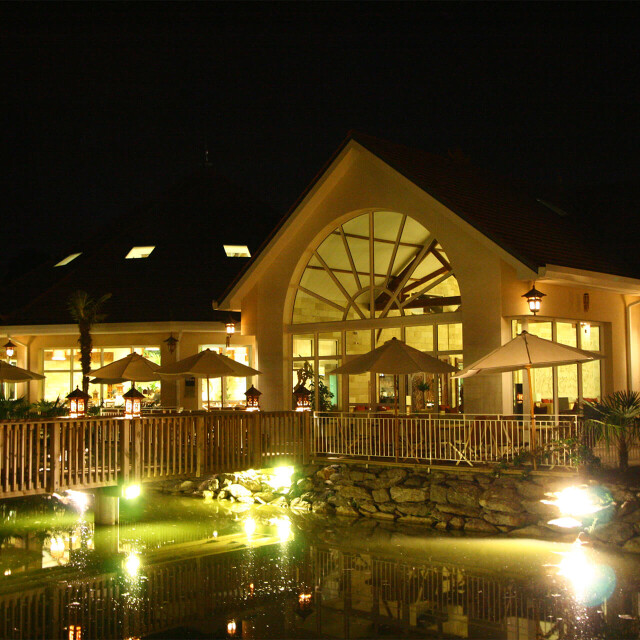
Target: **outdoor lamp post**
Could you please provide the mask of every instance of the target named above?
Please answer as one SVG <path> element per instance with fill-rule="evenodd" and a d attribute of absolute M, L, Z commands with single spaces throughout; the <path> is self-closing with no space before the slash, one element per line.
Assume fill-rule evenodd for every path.
<path fill-rule="evenodd" d="M 9 339 L 7 343 L 4 345 L 5 351 L 7 358 L 10 358 L 14 356 L 15 350 L 16 345 L 12 343 L 13 342 Z"/>
<path fill-rule="evenodd" d="M 230 319 L 226 324 L 226 347 L 229 348 L 231 339 L 231 337 L 235 332 L 235 323 Z"/>
<path fill-rule="evenodd" d="M 70 418 L 80 418 L 85 417 L 88 404 L 90 397 L 88 394 L 76 387 L 76 389 L 66 396 L 70 403 Z"/>
<path fill-rule="evenodd" d="M 307 411 L 311 411 L 311 396 L 312 392 L 302 385 L 297 385 L 293 392 L 293 395 L 295 399 L 295 410 L 298 412 Z"/>
<path fill-rule="evenodd" d="M 540 311 L 541 305 L 541 298 L 546 295 L 536 289 L 534 285 L 529 291 L 521 296 L 526 298 L 529 306 L 530 311 L 535 315 Z"/>
<path fill-rule="evenodd" d="M 259 401 L 259 397 L 263 394 L 252 385 L 248 390 L 244 393 L 246 397 L 246 411 L 260 411 Z"/>
<path fill-rule="evenodd" d="M 125 402 L 125 412 L 124 417 L 129 419 L 134 418 L 139 418 L 141 415 L 141 402 L 144 397 L 145 396 L 132 385 L 131 389 L 123 395 Z"/>

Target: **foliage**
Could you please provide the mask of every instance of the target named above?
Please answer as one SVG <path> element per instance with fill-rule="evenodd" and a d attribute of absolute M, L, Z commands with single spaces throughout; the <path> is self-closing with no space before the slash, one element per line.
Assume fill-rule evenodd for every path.
<path fill-rule="evenodd" d="M 427 392 L 431 389 L 431 385 L 429 382 L 423 381 L 416 384 L 417 389 L 423 392 Z"/>
<path fill-rule="evenodd" d="M 608 450 L 613 444 L 617 449 L 618 457 L 618 469 L 625 471 L 628 467 L 629 448 L 637 441 L 640 431 L 640 392 L 626 390 L 624 391 L 617 391 L 607 396 L 599 403 L 585 403 L 592 411 L 593 416 L 587 420 L 585 424 L 589 434 L 598 442 L 603 441 Z"/>
<path fill-rule="evenodd" d="M 312 391 L 311 400 L 311 408 L 315 411 L 315 380 L 313 368 L 309 362 L 305 361 L 302 368 L 298 370 L 298 385 L 304 385 L 308 379 L 310 382 L 309 390 Z M 319 411 L 329 411 L 335 407 L 331 401 L 334 395 L 324 382 L 324 376 L 318 376 L 318 387 Z"/>
<path fill-rule="evenodd" d="M 100 312 L 104 304 L 111 296 L 110 292 L 96 299 L 88 295 L 86 291 L 77 290 L 70 295 L 68 302 L 68 309 L 73 319 L 77 322 L 80 334 L 78 341 L 80 348 L 80 362 L 83 375 L 82 388 L 85 393 L 88 393 L 89 383 L 89 374 L 91 370 L 91 353 L 93 345 L 91 330 L 94 324 L 103 320 L 105 316 Z"/>
<path fill-rule="evenodd" d="M 596 456 L 588 445 L 576 438 L 568 438 L 551 441 L 532 450 L 526 446 L 515 451 L 511 459 L 504 457 L 498 465 L 499 469 L 516 468 L 522 468 L 532 465 L 535 460 L 536 465 L 551 465 L 558 464 L 557 460 L 570 460 L 574 465 L 585 467 L 590 473 L 600 467 L 600 459 Z"/>
<path fill-rule="evenodd" d="M 62 416 L 68 414 L 68 408 L 65 406 L 65 402 L 61 402 L 59 397 L 56 401 L 50 401 L 42 400 L 35 403 L 28 403 L 24 397 L 14 400 L 0 400 L 0 420 L 5 420 L 12 421 L 44 417 L 49 418 Z"/>

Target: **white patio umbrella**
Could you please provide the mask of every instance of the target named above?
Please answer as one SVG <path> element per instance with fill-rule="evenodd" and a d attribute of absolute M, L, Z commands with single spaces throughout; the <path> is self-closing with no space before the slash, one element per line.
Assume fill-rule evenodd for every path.
<path fill-rule="evenodd" d="M 486 355 L 464 369 L 453 377 L 458 378 L 466 378 L 476 375 L 508 372 L 523 369 L 527 370 L 531 417 L 531 449 L 535 448 L 536 432 L 532 384 L 531 369 L 580 363 L 602 358 L 597 354 L 547 340 L 523 331 L 517 337 Z"/>
<path fill-rule="evenodd" d="M 206 349 L 198 353 L 174 363 L 160 367 L 157 371 L 162 377 L 203 378 L 207 380 L 207 405 L 210 406 L 210 400 L 209 379 L 219 377 L 246 377 L 260 374 L 261 372 L 209 349 Z"/>
<path fill-rule="evenodd" d="M 0 360 L 0 397 L 4 398 L 4 387 L 2 383 L 7 382 L 21 382 L 35 380 L 41 380 L 45 378 L 45 376 L 10 364 Z"/>
<path fill-rule="evenodd" d="M 395 392 L 394 413 L 396 417 L 395 434 L 395 449 L 397 458 L 398 446 L 398 430 L 397 425 L 398 403 L 397 399 L 398 391 L 398 379 L 399 375 L 409 374 L 418 372 L 439 373 L 437 374 L 456 372 L 455 368 L 451 365 L 410 346 L 394 337 L 379 347 L 348 362 L 330 372 L 330 375 L 345 374 L 353 375 L 370 372 L 394 375 L 394 388 Z"/>
<path fill-rule="evenodd" d="M 94 384 L 116 384 L 126 381 L 131 381 L 134 388 L 136 381 L 145 382 L 158 380 L 162 377 L 158 374 L 159 365 L 151 361 L 136 353 L 131 353 L 121 359 L 95 370 L 91 371 L 91 375 L 96 377 L 90 382 Z"/>

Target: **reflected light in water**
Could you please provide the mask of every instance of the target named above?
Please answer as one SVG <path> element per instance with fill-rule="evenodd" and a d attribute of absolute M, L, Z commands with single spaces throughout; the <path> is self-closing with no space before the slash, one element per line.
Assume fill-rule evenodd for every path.
<path fill-rule="evenodd" d="M 59 499 L 62 503 L 71 505 L 81 513 L 84 513 L 89 507 L 89 495 L 82 492 L 71 490 L 66 490 L 64 496 L 54 493 L 53 496 Z"/>
<path fill-rule="evenodd" d="M 131 554 L 127 556 L 124 563 L 124 567 L 126 572 L 130 577 L 135 578 L 138 576 L 140 570 L 141 564 L 141 560 L 135 553 L 131 553 Z"/>
<path fill-rule="evenodd" d="M 270 521 L 270 524 L 274 524 L 276 526 L 279 539 L 282 543 L 292 538 L 292 533 L 291 529 L 292 525 L 290 520 L 285 517 L 277 518 Z"/>
<path fill-rule="evenodd" d="M 237 628 L 237 624 L 235 620 L 232 620 L 227 623 L 227 632 L 229 636 L 233 636 L 236 634 Z"/>
<path fill-rule="evenodd" d="M 247 518 L 244 522 L 244 529 L 247 536 L 250 537 L 255 533 L 256 529 L 256 521 L 252 518 Z"/>
<path fill-rule="evenodd" d="M 137 498 L 141 495 L 141 487 L 138 483 L 134 485 L 129 485 L 124 488 L 123 493 L 123 497 L 128 500 L 131 500 Z"/>
<path fill-rule="evenodd" d="M 575 600 L 580 604 L 588 607 L 599 605 L 613 594 L 616 584 L 616 574 L 610 566 L 593 562 L 588 556 L 580 543 L 576 542 L 570 552 L 562 552 L 562 559 L 557 566 L 559 575 L 567 579 L 571 585 Z"/>
<path fill-rule="evenodd" d="M 548 524 L 553 525 L 564 528 L 578 528 L 582 527 L 582 521 L 576 519 L 571 517 L 563 517 L 548 521 Z"/>

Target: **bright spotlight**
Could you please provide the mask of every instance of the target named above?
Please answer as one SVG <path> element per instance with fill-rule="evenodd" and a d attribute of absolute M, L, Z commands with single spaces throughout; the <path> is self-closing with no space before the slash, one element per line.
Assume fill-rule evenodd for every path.
<path fill-rule="evenodd" d="M 133 578 L 137 577 L 140 570 L 141 564 L 141 559 L 134 553 L 132 553 L 126 557 L 124 565 L 125 570 L 128 575 Z"/>
<path fill-rule="evenodd" d="M 285 542 L 291 538 L 291 521 L 287 518 L 277 518 L 271 521 L 276 527 L 279 539 L 281 542 Z"/>
<path fill-rule="evenodd" d="M 84 513 L 88 509 L 89 503 L 89 498 L 88 494 L 82 492 L 71 490 L 67 490 L 65 493 L 68 499 L 69 503 L 75 507 L 80 513 Z"/>
<path fill-rule="evenodd" d="M 123 493 L 123 497 L 128 500 L 131 500 L 137 498 L 141 495 L 141 486 L 138 484 L 134 485 L 129 485 L 124 488 Z"/>
<path fill-rule="evenodd" d="M 256 521 L 252 518 L 247 518 L 244 522 L 244 529 L 247 536 L 250 537 L 255 533 L 256 529 Z"/>
<path fill-rule="evenodd" d="M 291 477 L 295 469 L 291 466 L 282 466 L 274 469 L 267 481 L 270 486 L 275 489 L 289 489 L 291 485 Z"/>

